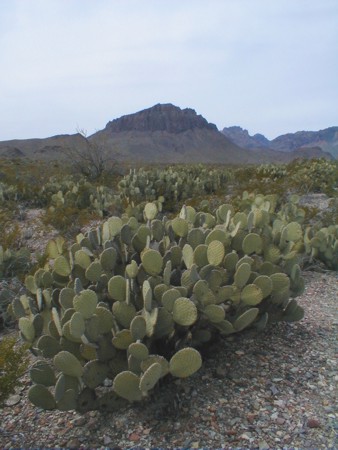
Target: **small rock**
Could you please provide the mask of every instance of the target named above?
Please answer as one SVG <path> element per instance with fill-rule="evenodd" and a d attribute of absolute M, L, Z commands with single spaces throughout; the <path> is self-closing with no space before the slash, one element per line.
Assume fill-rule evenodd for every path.
<path fill-rule="evenodd" d="M 5 405 L 8 406 L 13 406 L 19 403 L 21 399 L 20 395 L 12 395 L 6 400 Z"/>
<path fill-rule="evenodd" d="M 91 430 L 96 428 L 98 421 L 98 420 L 94 418 L 90 418 L 87 424 L 87 428 Z"/>
<path fill-rule="evenodd" d="M 105 435 L 104 434 L 103 441 L 104 445 L 109 445 L 112 441 L 112 440 L 109 436 Z"/>
<path fill-rule="evenodd" d="M 315 418 L 309 418 L 307 422 L 307 426 L 310 428 L 319 428 L 321 427 L 321 423 Z"/>
<path fill-rule="evenodd" d="M 131 433 L 129 436 L 129 440 L 130 440 L 134 442 L 138 442 L 140 440 L 140 436 L 136 433 Z"/>
<path fill-rule="evenodd" d="M 79 448 L 80 444 L 81 445 L 80 441 L 76 438 L 72 438 L 74 439 L 70 439 L 67 443 L 67 448 L 70 449 L 75 449 Z"/>
<path fill-rule="evenodd" d="M 235 351 L 235 354 L 238 356 L 244 356 L 245 354 L 245 352 L 240 350 L 236 350 L 238 351 Z"/>
<path fill-rule="evenodd" d="M 75 426 L 78 427 L 84 426 L 86 422 L 86 418 L 84 417 L 79 417 L 74 419 L 70 422 Z"/>
<path fill-rule="evenodd" d="M 259 444 L 259 450 L 269 450 L 270 448 L 269 444 L 268 444 L 263 440 L 264 441 L 260 441 Z"/>
<path fill-rule="evenodd" d="M 253 423 L 256 417 L 256 414 L 248 414 L 246 418 L 247 418 L 247 421 L 251 424 Z"/>
<path fill-rule="evenodd" d="M 245 440 L 249 440 L 251 439 L 251 435 L 248 433 L 243 433 L 240 437 L 240 438 Z"/>
<path fill-rule="evenodd" d="M 230 429 L 226 431 L 225 434 L 229 436 L 233 436 L 237 434 L 237 431 L 233 429 Z"/>
<path fill-rule="evenodd" d="M 219 378 L 222 379 L 226 376 L 227 372 L 226 369 L 222 368 L 223 367 L 218 367 L 215 372 L 214 375 L 215 378 Z"/>
<path fill-rule="evenodd" d="M 285 423 L 285 419 L 280 417 L 279 416 L 276 420 L 276 423 L 279 425 L 283 425 Z"/>

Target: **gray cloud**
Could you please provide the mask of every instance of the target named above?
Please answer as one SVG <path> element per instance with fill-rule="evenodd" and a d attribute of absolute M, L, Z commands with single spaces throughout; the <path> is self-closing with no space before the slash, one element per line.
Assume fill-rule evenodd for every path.
<path fill-rule="evenodd" d="M 297 0 L 212 0 L 208 2 L 200 0 L 173 0 L 166 2 L 151 0 L 101 0 L 97 2 L 81 0 L 1 0 L 0 23 L 0 139 L 36 137 L 75 132 L 77 125 L 90 133 L 103 128 L 108 120 L 151 106 L 159 102 L 171 102 L 182 107 L 191 107 L 221 128 L 236 124 L 248 129 L 250 133 L 262 132 L 271 138 L 283 133 L 303 129 L 318 129 L 337 124 L 338 82 L 338 56 L 336 52 L 338 8 L 336 0 Z"/>

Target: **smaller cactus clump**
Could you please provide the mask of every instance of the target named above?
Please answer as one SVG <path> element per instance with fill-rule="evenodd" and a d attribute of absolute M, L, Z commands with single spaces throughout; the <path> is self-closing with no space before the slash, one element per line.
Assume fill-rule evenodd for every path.
<path fill-rule="evenodd" d="M 303 311 L 294 298 L 303 291 L 304 284 L 298 263 L 298 250 L 303 237 L 300 226 L 297 222 L 286 223 L 269 212 L 271 206 L 266 199 L 256 198 L 249 212 L 236 212 L 228 205 L 222 205 L 212 214 L 185 205 L 176 217 L 169 219 L 165 216 L 160 219 L 158 213 L 161 202 L 147 203 L 143 209 L 133 207 L 136 217 L 126 213 L 119 217 L 111 217 L 100 226 L 77 236 L 75 243 L 67 250 L 62 239 L 52 240 L 47 249 L 51 261 L 26 278 L 27 294 L 13 300 L 9 312 L 17 319 L 21 336 L 40 358 L 30 369 L 32 384 L 27 397 L 37 406 L 46 409 L 53 409 L 86 411 L 91 409 L 116 410 L 127 402 L 140 401 L 150 393 L 162 378 L 169 376 L 184 378 L 192 375 L 201 367 L 202 359 L 198 349 L 220 334 L 226 336 L 253 327 L 261 330 L 268 324 L 283 320 L 292 321 L 302 319 Z M 108 377 L 112 382 L 112 390 L 102 391 L 101 386 Z"/>
<path fill-rule="evenodd" d="M 284 164 L 279 164 L 279 165 L 269 163 L 271 164 L 263 164 L 257 167 L 256 170 L 256 175 L 262 182 L 267 184 L 270 183 L 274 182 L 280 179 L 284 179 L 287 175 L 287 166 Z"/>
<path fill-rule="evenodd" d="M 316 227 L 308 227 L 304 237 L 305 251 L 309 258 L 309 262 L 311 263 L 318 260 L 324 263 L 327 268 L 334 270 L 338 270 L 338 225 L 332 225 L 316 230 Z"/>

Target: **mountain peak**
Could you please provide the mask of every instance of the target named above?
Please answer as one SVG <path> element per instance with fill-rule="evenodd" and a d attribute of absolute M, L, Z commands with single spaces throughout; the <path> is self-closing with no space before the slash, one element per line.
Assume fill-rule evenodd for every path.
<path fill-rule="evenodd" d="M 264 135 L 260 134 L 256 134 L 252 137 L 247 130 L 239 126 L 232 126 L 230 127 L 225 127 L 222 131 L 223 134 L 233 142 L 242 147 L 250 149 L 255 148 L 259 148 L 268 147 L 269 141 Z"/>
<path fill-rule="evenodd" d="M 105 130 L 109 132 L 138 131 L 152 132 L 157 131 L 164 131 L 177 134 L 186 131 L 196 129 L 208 129 L 217 131 L 216 125 L 210 123 L 193 109 L 189 108 L 182 109 L 170 103 L 164 104 L 159 103 L 151 107 L 132 114 L 126 115 L 109 122 L 106 126 Z"/>

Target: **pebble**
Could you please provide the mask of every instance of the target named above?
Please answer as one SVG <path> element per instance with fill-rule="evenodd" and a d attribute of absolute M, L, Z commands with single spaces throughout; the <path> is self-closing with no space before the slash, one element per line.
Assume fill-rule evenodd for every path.
<path fill-rule="evenodd" d="M 279 416 L 276 420 L 276 423 L 279 425 L 283 425 L 285 423 L 285 419 L 280 417 Z"/>
<path fill-rule="evenodd" d="M 319 428 L 321 427 L 321 423 L 315 418 L 309 418 L 307 422 L 307 426 L 310 428 Z"/>
<path fill-rule="evenodd" d="M 112 440 L 109 436 L 105 435 L 104 434 L 103 441 L 104 445 L 109 445 L 112 441 Z"/>
<path fill-rule="evenodd" d="M 78 417 L 72 420 L 71 422 L 74 426 L 79 427 L 83 426 L 85 425 L 87 421 L 85 417 L 81 416 L 83 417 Z"/>
<path fill-rule="evenodd" d="M 77 438 L 74 438 L 70 439 L 67 443 L 67 448 L 70 449 L 78 449 L 81 444 L 79 440 Z"/>
<path fill-rule="evenodd" d="M 20 395 L 12 395 L 6 400 L 5 405 L 11 407 L 9 406 L 13 406 L 19 403 L 21 399 Z"/>
<path fill-rule="evenodd" d="M 134 432 L 135 433 L 131 433 L 128 437 L 130 441 L 137 442 L 140 440 L 140 435 L 138 435 L 138 434 Z"/>

